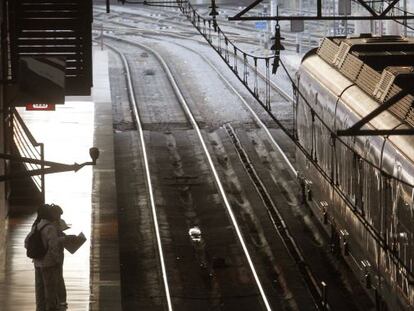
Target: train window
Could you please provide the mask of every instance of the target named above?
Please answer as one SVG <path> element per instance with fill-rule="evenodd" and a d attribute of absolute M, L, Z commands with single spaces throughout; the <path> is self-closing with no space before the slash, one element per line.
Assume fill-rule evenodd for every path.
<path fill-rule="evenodd" d="M 311 165 L 311 163 L 308 159 L 307 157 L 305 160 L 305 167 L 307 170 L 310 169 Z"/>
<path fill-rule="evenodd" d="M 399 256 L 406 266 L 408 265 L 412 259 L 412 225 L 413 221 L 412 204 L 412 188 L 399 181 L 399 179 L 402 179 L 403 167 L 399 161 L 394 162 L 394 176 L 398 179 L 394 179 L 392 183 L 393 188 L 392 191 L 393 196 L 392 199 L 392 210 L 390 228 L 391 233 L 396 239 L 392 242 L 394 243 L 393 248 L 398 252 Z"/>
<path fill-rule="evenodd" d="M 382 203 L 381 218 L 382 222 L 380 227 L 381 231 L 386 234 L 388 243 L 392 243 L 392 229 L 391 231 L 393 220 L 392 214 L 393 212 L 393 207 L 394 201 L 393 194 L 395 190 L 395 185 L 394 180 L 388 177 L 382 176 L 383 181 L 382 198 L 383 198 Z"/>
<path fill-rule="evenodd" d="M 346 148 L 345 154 L 344 173 L 345 180 L 344 189 L 354 205 L 355 207 L 356 199 L 355 192 L 354 190 L 355 186 L 357 168 L 355 164 L 355 160 L 356 156 L 357 156 L 353 150 L 355 146 L 355 138 L 349 138 L 348 145 L 353 149 Z"/>
<path fill-rule="evenodd" d="M 322 125 L 319 126 L 320 130 L 320 136 L 319 143 L 318 147 L 319 153 L 318 157 L 320 164 L 326 172 L 330 172 L 331 171 L 332 149 L 331 141 L 331 137 L 330 133 L 328 129 Z"/>
<path fill-rule="evenodd" d="M 414 217 L 414 188 L 410 188 L 409 190 L 411 191 L 407 191 L 407 193 L 411 193 L 411 195 L 409 199 L 408 199 L 410 211 L 412 212 L 412 215 L 410 216 Z M 414 235 L 414 232 L 413 233 Z"/>
<path fill-rule="evenodd" d="M 362 214 L 364 214 L 363 205 L 363 196 L 362 198 L 363 192 L 362 194 L 363 181 L 362 164 L 362 160 L 360 156 L 356 153 L 354 153 L 353 164 L 353 180 L 352 189 L 355 199 L 355 204 L 357 208 L 361 213 Z"/>
<path fill-rule="evenodd" d="M 381 214 L 382 210 L 381 203 L 381 194 L 383 194 L 383 183 L 381 179 L 381 175 L 379 171 L 367 163 L 364 163 L 364 170 L 365 178 L 364 191 L 365 213 L 367 218 L 379 233 L 381 229 Z"/>
<path fill-rule="evenodd" d="M 381 220 L 381 203 L 383 199 L 381 199 L 383 188 L 381 176 L 381 172 L 365 161 L 365 159 L 375 162 L 375 154 L 372 149 L 371 141 L 368 137 L 363 143 L 362 152 L 362 156 L 359 160 L 359 186 L 357 189 L 357 204 L 361 211 L 366 217 L 369 222 L 375 227 L 378 232 L 380 232 Z"/>
<path fill-rule="evenodd" d="M 303 142 L 304 146 L 308 151 L 310 153 L 312 149 L 313 138 L 311 128 L 312 128 L 312 124 L 311 109 L 310 109 L 306 106 L 304 106 L 304 113 L 303 132 L 302 130 L 303 136 Z"/>
<path fill-rule="evenodd" d="M 363 156 L 364 158 L 368 158 L 369 153 L 370 155 L 370 150 L 371 146 L 370 139 L 368 138 L 365 140 L 363 152 Z"/>
<path fill-rule="evenodd" d="M 345 180 L 344 176 L 345 172 L 344 171 L 346 170 L 344 166 L 346 165 L 345 156 L 345 151 L 346 147 L 342 144 L 338 144 L 338 146 L 336 150 L 337 152 L 337 164 L 338 168 L 337 173 L 337 183 L 342 190 L 344 190 L 344 180 Z"/>

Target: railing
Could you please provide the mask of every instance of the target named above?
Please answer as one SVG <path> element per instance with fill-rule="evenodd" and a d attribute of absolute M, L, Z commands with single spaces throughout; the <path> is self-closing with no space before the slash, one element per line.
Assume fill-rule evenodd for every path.
<path fill-rule="evenodd" d="M 12 110 L 11 120 L 12 124 L 11 124 L 13 140 L 14 145 L 19 155 L 23 157 L 44 161 L 44 144 L 37 142 L 24 122 L 16 109 Z M 45 174 L 39 174 L 31 177 L 35 185 L 40 192 L 42 196 L 42 200 L 44 203 L 45 191 Z M 44 165 L 35 164 L 31 163 L 23 163 L 27 171 L 42 169 L 44 169 Z"/>

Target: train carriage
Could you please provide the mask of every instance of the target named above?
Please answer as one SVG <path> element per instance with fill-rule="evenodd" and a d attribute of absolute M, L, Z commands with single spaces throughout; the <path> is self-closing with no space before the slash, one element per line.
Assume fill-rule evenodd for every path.
<path fill-rule="evenodd" d="M 296 96 L 296 121 L 297 139 L 311 157 L 306 157 L 298 150 L 297 157 L 299 167 L 312 198 L 308 203 L 320 218 L 331 235 L 333 250 L 342 253 L 351 266 L 376 296 L 384 299 L 391 310 L 414 308 L 413 258 L 414 254 L 414 205 L 413 201 L 414 169 L 414 135 L 394 135 L 396 130 L 411 130 L 414 126 L 414 40 L 398 37 L 376 37 L 366 36 L 355 38 L 325 38 L 320 47 L 307 54 L 303 60 L 297 75 L 298 89 Z M 348 129 L 396 96 L 396 103 L 369 121 L 360 129 L 372 131 L 367 135 L 363 131 L 347 136 L 338 136 L 336 131 Z M 391 132 L 377 132 L 387 129 Z"/>

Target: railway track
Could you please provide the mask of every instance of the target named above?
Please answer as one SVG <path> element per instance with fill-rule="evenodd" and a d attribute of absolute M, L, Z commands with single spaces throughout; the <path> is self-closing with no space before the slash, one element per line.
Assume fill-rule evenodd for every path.
<path fill-rule="evenodd" d="M 220 192 L 230 218 L 238 237 L 240 245 L 242 246 L 243 250 L 249 264 L 250 269 L 253 275 L 262 298 L 263 305 L 267 311 L 272 309 L 268 300 L 267 296 L 264 291 L 252 260 L 237 221 L 221 182 L 217 170 L 216 170 L 212 159 L 197 123 L 192 115 L 188 105 L 186 105 L 183 97 L 177 94 L 180 99 L 181 104 L 185 105 L 186 112 L 197 132 L 199 138 L 202 143 L 206 158 L 207 158 L 210 165 L 210 168 L 215 178 L 215 182 Z M 169 288 L 167 278 L 167 274 L 165 265 L 163 269 L 164 281 L 164 289 L 166 293 L 169 292 Z M 147 163 L 146 167 L 147 183 L 151 181 L 149 165 Z M 161 258 L 162 250 L 162 244 L 157 233 L 158 249 Z M 154 221 L 156 224 L 156 210 L 155 205 L 152 206 Z M 172 308 L 171 298 L 166 300 L 171 304 L 168 308 Z M 176 92 L 179 92 L 178 86 L 175 87 Z M 142 128 L 142 125 L 138 124 L 137 128 Z M 171 73 L 169 73 L 170 79 L 173 79 Z M 136 118 L 140 118 L 137 112 L 136 113 Z M 168 66 L 163 68 L 167 71 Z M 131 86 L 131 81 L 127 83 Z M 164 262 L 160 261 L 162 266 Z M 161 57 L 158 61 L 162 61 Z M 143 137 L 143 133 L 139 136 Z M 141 144 L 146 143 L 142 141 Z M 147 158 L 145 155 L 143 159 Z M 152 202 L 155 199 L 151 199 Z"/>
<path fill-rule="evenodd" d="M 259 183 L 255 186 L 256 190 L 261 196 L 261 200 L 268 204 L 267 212 L 274 226 L 274 228 L 278 235 L 282 237 L 280 242 L 284 245 L 285 251 L 293 258 L 296 263 L 296 269 L 302 272 L 302 279 L 307 284 L 308 290 L 312 293 L 314 308 L 324 309 L 322 308 L 328 309 L 328 307 L 325 300 L 323 303 L 323 293 L 320 284 L 312 274 L 309 268 L 295 243 L 286 226 L 280 212 L 275 209 L 275 204 L 267 197 L 262 195 L 268 191 Z M 219 176 L 220 174 L 214 169 L 214 162 L 209 154 L 205 141 L 203 147 L 206 157 L 215 176 L 216 181 L 224 202 L 228 205 L 227 212 L 232 220 L 233 223 L 236 227 L 237 220 L 232 211 L 229 202 L 225 195 L 224 189 L 220 182 Z M 265 292 L 261 287 L 258 275 L 251 259 L 247 259 L 248 263 L 256 281 L 256 283 L 262 296 L 262 303 L 265 307 L 265 309 L 270 310 L 271 306 L 267 300 Z M 243 240 L 243 235 L 240 229 L 236 229 L 241 244 L 247 257 L 250 257 L 248 248 Z M 224 80 L 228 88 L 232 88 L 232 92 L 236 93 L 239 98 L 248 107 L 249 105 L 245 102 L 243 98 L 222 75 L 219 79 Z M 177 83 L 172 82 L 177 96 L 182 104 L 186 102 L 180 91 Z M 188 104 L 185 109 L 188 116 L 196 127 L 197 122 L 194 117 L 190 118 L 191 111 Z M 236 136 L 234 130 L 229 130 L 229 125 L 225 125 L 229 136 L 234 140 Z M 286 288 L 278 289 L 282 294 L 282 296 L 289 292 L 288 286 L 285 283 Z M 268 129 L 263 124 L 259 125 L 267 131 L 268 138 L 272 141 L 273 139 Z M 255 169 L 244 166 L 245 171 L 249 173 Z M 294 303 L 290 306 L 294 309 L 300 309 L 297 304 Z M 202 251 L 198 258 L 205 258 L 205 252 Z M 260 124 L 260 119 L 255 115 L 256 123 Z M 159 62 L 166 64 L 158 54 Z M 283 268 L 281 266 L 279 271 L 275 268 L 277 272 L 276 274 L 282 272 Z M 174 79 L 170 71 L 166 69 L 169 73 L 170 79 Z M 199 128 L 198 130 L 200 139 L 201 141 L 202 136 Z M 295 173 L 294 167 L 290 165 L 290 169 Z M 234 143 L 235 149 L 239 148 L 236 143 Z M 204 261 L 201 265 L 209 266 Z M 251 108 L 246 108 L 251 110 L 250 113 L 255 114 Z M 207 62 L 209 62 L 205 57 L 200 55 Z M 134 45 L 141 45 L 136 42 L 133 42 Z M 150 50 L 146 50 L 152 53 L 157 52 Z M 210 67 L 214 67 L 210 62 L 209 64 Z M 286 281 L 282 280 L 281 285 Z M 226 159 L 225 154 L 222 159 Z M 220 73 L 216 70 L 219 77 Z M 249 177 L 254 181 L 255 178 Z M 277 149 L 276 141 L 274 143 Z M 280 147 L 278 152 L 281 152 Z M 124 40 L 123 41 L 128 42 L 128 40 Z"/>
<path fill-rule="evenodd" d="M 232 224 L 244 253 L 256 285 L 261 297 L 262 303 L 265 310 L 271 310 L 270 304 L 259 279 L 254 265 L 239 227 L 220 179 L 216 170 L 200 129 L 177 85 L 172 75 L 161 57 L 157 57 L 159 61 L 163 64 L 163 67 L 166 71 L 170 81 L 179 100 L 192 124 L 204 151 L 204 153 L 223 201 Z M 173 304 L 171 296 L 167 270 L 164 258 L 164 252 L 162 247 L 160 231 L 158 223 L 159 212 L 157 212 L 154 193 L 152 189 L 152 177 L 146 149 L 146 143 L 144 139 L 143 125 L 138 122 L 137 127 L 142 138 L 141 143 L 143 150 L 147 183 L 148 187 L 148 192 L 150 197 L 154 226 L 157 237 L 158 250 L 164 285 L 164 290 L 168 308 L 169 310 L 173 310 Z M 128 78 L 129 91 L 130 97 L 135 107 L 133 92 L 131 88 L 132 84 L 131 78 Z M 134 109 L 136 121 L 141 118 L 137 108 Z M 142 47 L 155 55 L 158 55 L 153 51 L 146 47 Z M 127 66 L 129 65 L 124 57 L 124 65 Z M 252 306 L 261 304 L 256 301 Z M 127 76 L 129 71 L 127 68 Z"/>
<path fill-rule="evenodd" d="M 130 20 L 128 21 L 134 22 L 138 19 L 145 20 L 145 24 L 155 25 L 158 29 L 159 28 L 165 27 L 161 30 L 167 30 L 167 27 L 174 27 L 175 29 L 188 34 L 188 26 L 185 22 L 185 20 L 182 21 L 184 22 L 158 18 L 154 20 L 154 17 L 149 16 L 144 14 L 132 13 L 128 13 L 120 12 L 121 15 L 117 16 L 111 16 L 110 23 L 122 25 L 126 23 L 124 22 Z M 251 44 L 258 44 L 259 42 L 256 38 L 242 37 L 239 38 L 239 33 L 229 30 L 229 36 L 234 39 L 244 43 Z M 170 26 L 162 26 L 167 24 Z M 121 19 L 121 21 L 114 19 Z M 193 35 L 196 35 L 195 31 Z"/>
<path fill-rule="evenodd" d="M 141 122 L 141 118 L 139 114 L 132 80 L 128 62 L 124 54 L 118 49 L 111 45 L 107 45 L 121 57 L 124 66 L 127 83 L 128 96 L 131 102 L 131 105 L 135 119 L 136 127 L 139 132 L 140 142 L 143 159 L 143 165 L 145 170 L 146 184 L 148 188 L 148 193 L 154 226 L 153 227 L 156 235 L 157 247 L 162 275 L 162 279 L 164 287 L 164 291 L 168 310 L 172 310 L 172 304 L 169 284 L 164 257 L 165 257 L 161 239 L 157 213 L 157 207 L 155 203 L 155 197 L 153 188 L 146 144 L 144 138 L 143 126 Z"/>
<path fill-rule="evenodd" d="M 177 38 L 189 41 L 193 41 L 205 46 L 209 46 L 204 40 L 200 40 L 181 35 L 177 33 L 173 32 L 154 30 L 142 29 L 138 29 L 140 35 L 144 37 L 147 35 L 151 36 L 152 34 L 164 36 L 172 38 Z M 271 89 L 278 93 L 282 98 L 290 103 L 294 103 L 294 99 L 287 93 L 292 91 L 284 89 L 277 85 L 275 81 L 271 79 L 270 84 Z M 122 22 L 117 22 L 113 24 L 124 27 L 126 27 L 120 31 L 127 30 L 131 30 L 135 32 L 130 35 L 137 35 L 135 26 Z M 266 79 L 265 75 L 264 70 L 259 70 L 258 75 L 262 81 Z M 251 70 L 255 70 L 252 64 L 248 65 Z M 236 55 L 241 62 L 243 59 L 240 55 Z M 105 28 L 111 30 L 109 31 L 117 30 L 117 28 Z M 234 53 L 230 51 L 229 53 L 234 55 Z M 113 23 L 111 20 L 107 22 Z M 130 33 L 125 33 L 126 36 Z"/>
<path fill-rule="evenodd" d="M 233 22 L 229 22 L 225 20 L 220 20 L 220 25 L 225 28 L 226 32 L 229 36 L 229 37 L 238 42 L 243 43 L 256 45 L 260 43 L 260 40 L 256 38 L 252 38 L 257 30 L 253 26 L 249 27 L 249 26 L 238 25 Z M 135 19 L 143 19 L 147 23 L 158 26 L 165 24 L 172 25 L 185 32 L 189 31 L 187 25 L 188 21 L 186 19 L 180 20 L 179 16 L 173 18 L 179 19 L 179 21 L 171 20 L 169 16 L 165 16 L 157 18 L 143 14 L 137 13 L 118 11 L 114 7 L 113 12 L 120 14 L 119 17 L 126 15 L 133 21 Z M 292 34 L 289 32 L 285 32 L 284 35 L 286 37 L 284 43 L 292 51 L 296 49 L 296 34 Z M 310 49 L 310 48 L 317 47 L 322 36 L 317 36 L 311 35 L 307 43 L 303 39 L 302 45 Z M 241 36 L 235 30 L 243 31 L 250 34 L 248 37 Z M 105 11 L 99 8 L 95 8 L 95 12 L 100 12 L 98 18 Z M 147 8 L 145 9 L 150 11 L 152 10 Z M 117 23 L 120 21 L 112 21 Z M 163 29 L 164 31 L 168 31 L 167 29 Z"/>

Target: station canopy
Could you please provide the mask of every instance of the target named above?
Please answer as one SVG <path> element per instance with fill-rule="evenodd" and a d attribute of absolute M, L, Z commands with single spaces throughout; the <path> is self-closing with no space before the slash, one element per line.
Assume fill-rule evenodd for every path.
<path fill-rule="evenodd" d="M 10 47 L 11 79 L 25 85 L 25 89 L 36 89 L 36 85 L 31 85 L 24 73 L 29 72 L 34 77 L 38 77 L 36 84 L 46 86 L 51 83 L 56 85 L 55 91 L 59 93 L 59 87 L 63 87 L 63 95 L 90 95 L 92 84 L 92 39 L 91 35 L 92 19 L 92 0 L 8 0 L 8 30 L 10 37 Z M 41 83 L 42 79 L 49 79 L 49 83 Z M 62 72 L 64 76 L 64 82 L 60 81 Z M 41 70 L 36 73 L 36 69 Z"/>

